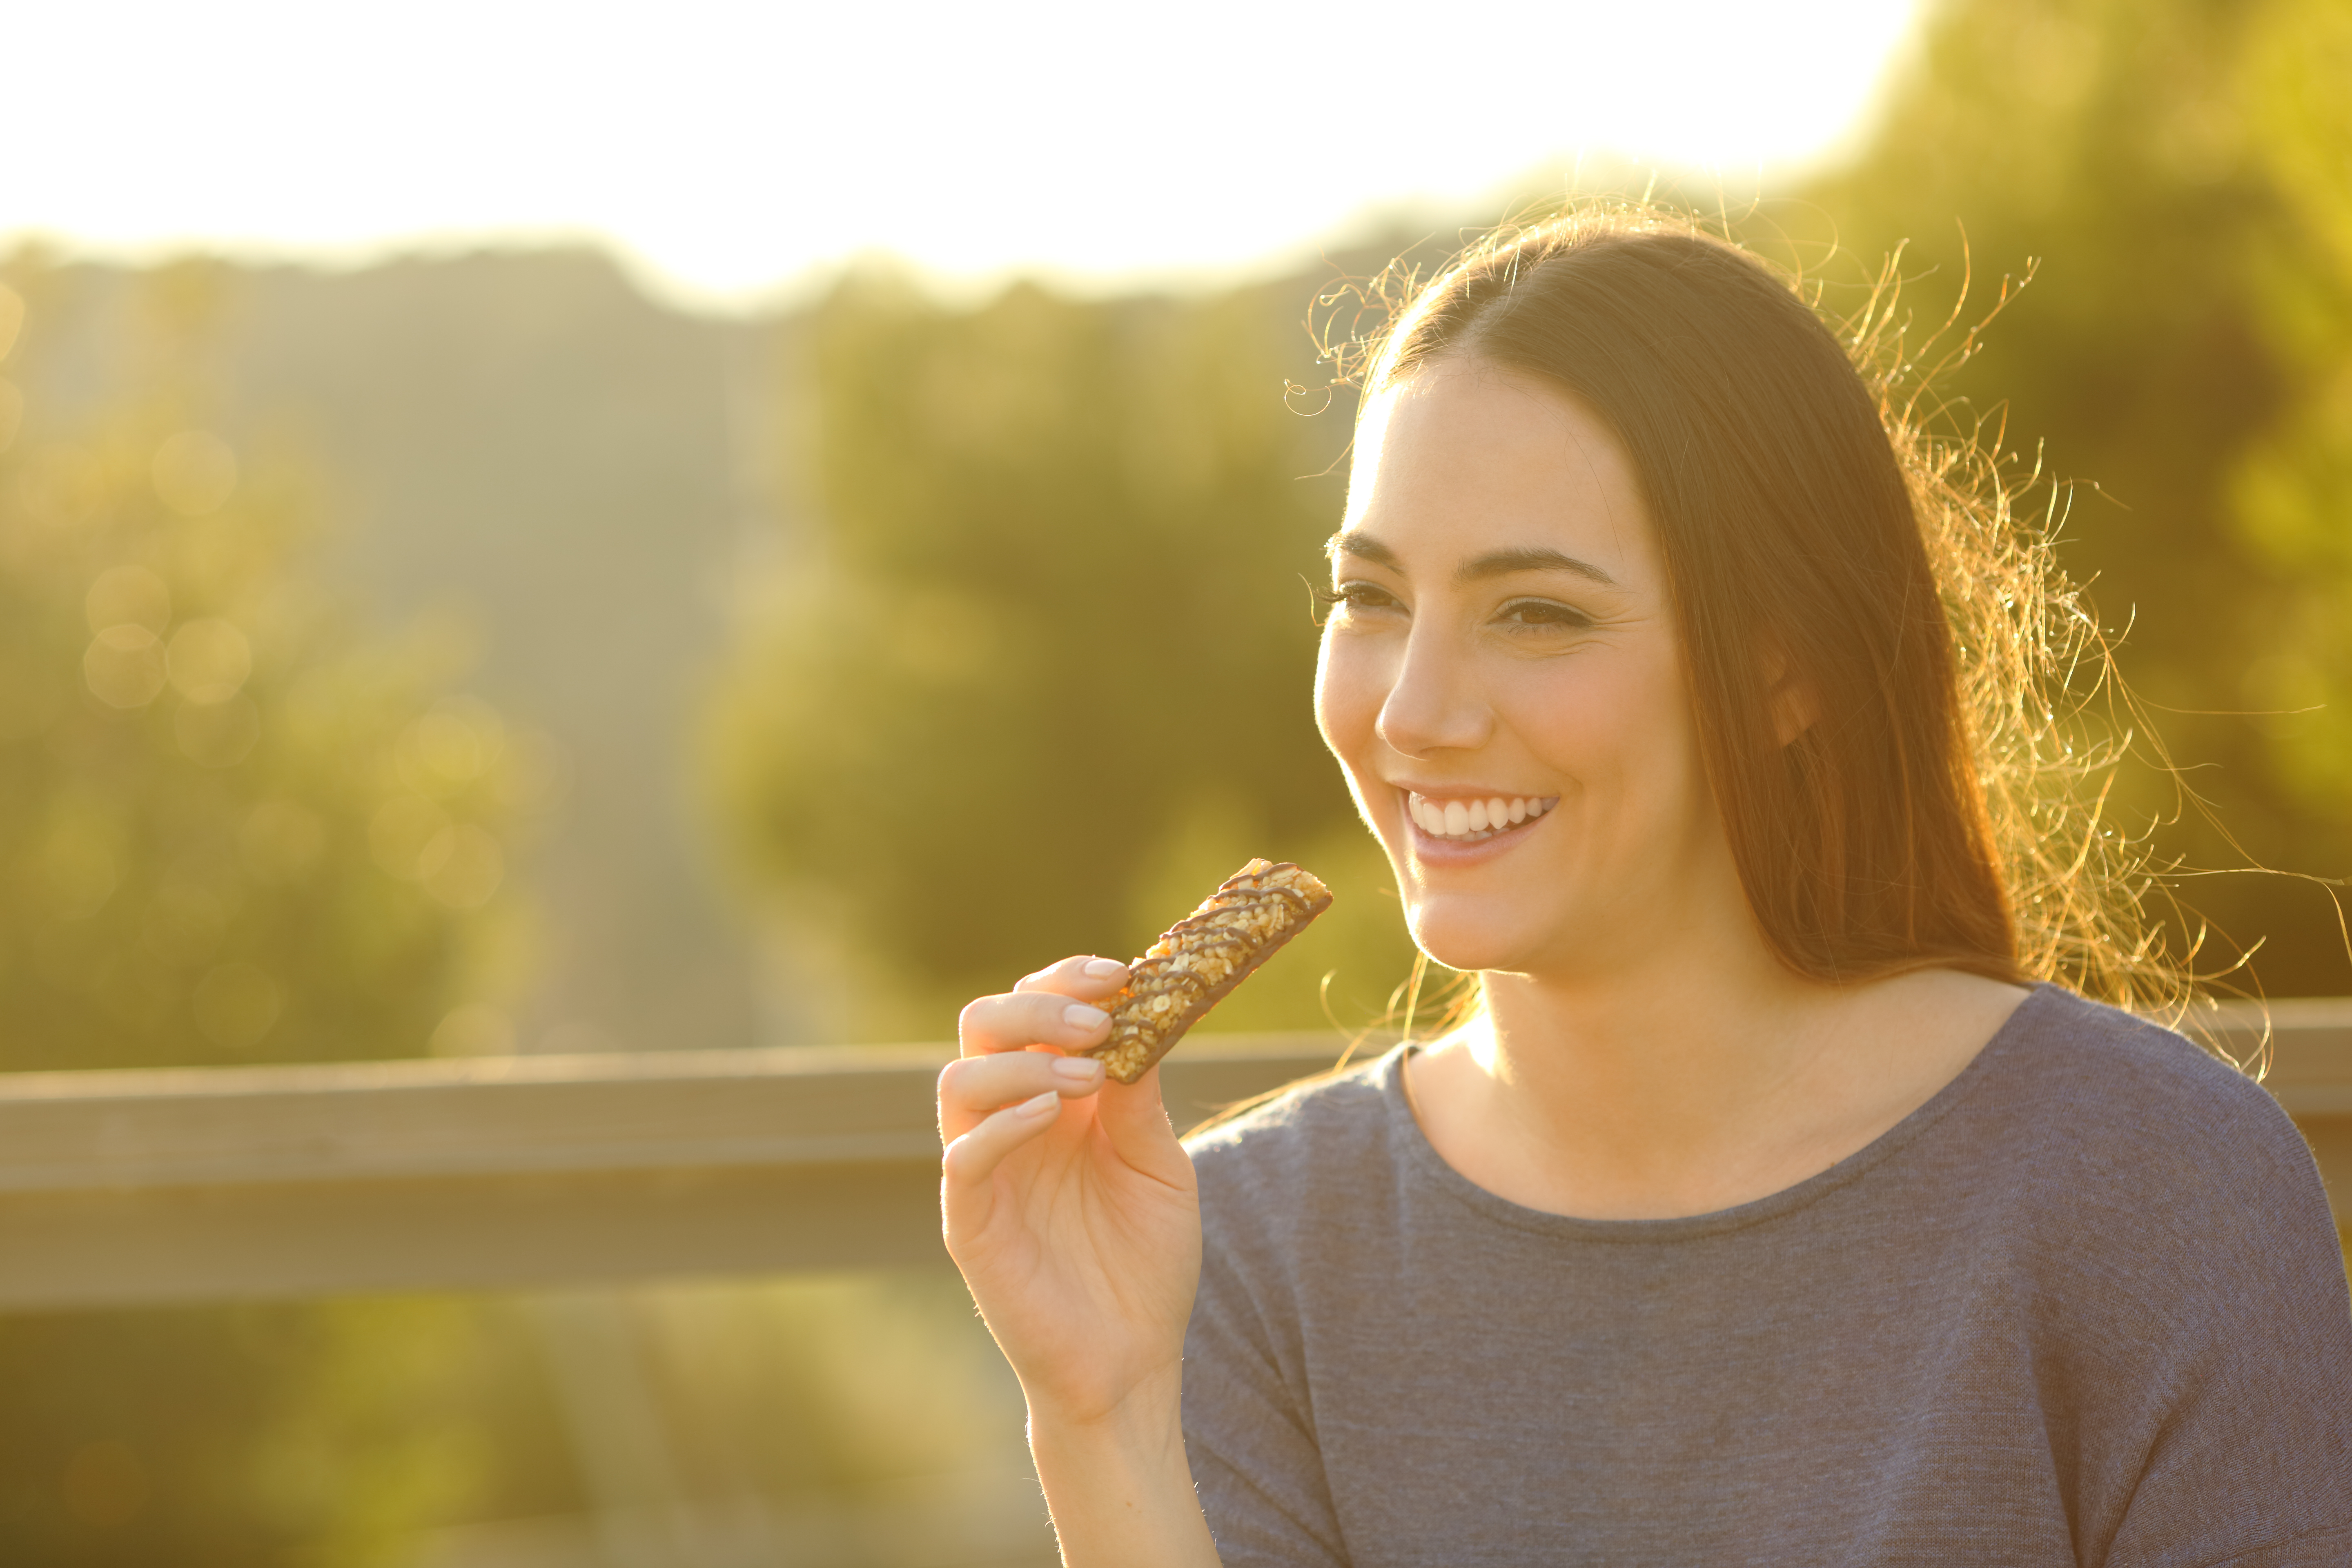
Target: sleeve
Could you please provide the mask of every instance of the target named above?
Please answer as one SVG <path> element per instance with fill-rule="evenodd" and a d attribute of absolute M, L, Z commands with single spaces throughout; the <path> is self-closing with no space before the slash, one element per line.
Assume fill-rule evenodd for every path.
<path fill-rule="evenodd" d="M 1234 1246 L 1213 1226 L 1205 1231 L 1202 1282 L 1187 1332 L 1181 1415 L 1189 1462 L 1204 1514 L 1225 1568 L 1281 1565 L 1285 1568 L 1343 1568 L 1349 1561 L 1307 1408 L 1296 1315 L 1264 1310 Z M 1264 1291 L 1269 1300 L 1280 1300 L 1278 1286 Z M 1274 1326 L 1286 1317 L 1293 1320 L 1286 1333 Z"/>
<path fill-rule="evenodd" d="M 2147 1445 L 2105 1558 L 2105 1568 L 2298 1568 L 2352 1562 L 2352 1299 L 2347 1299 L 2345 1257 L 2311 1152 L 2268 1094 L 2240 1080 L 2225 1170 L 2206 1162 L 2193 1190 L 2171 1187 L 2178 1208 L 2140 1260 L 2148 1288 L 2176 1293 L 2168 1339 L 2181 1349 L 2148 1365 Z"/>

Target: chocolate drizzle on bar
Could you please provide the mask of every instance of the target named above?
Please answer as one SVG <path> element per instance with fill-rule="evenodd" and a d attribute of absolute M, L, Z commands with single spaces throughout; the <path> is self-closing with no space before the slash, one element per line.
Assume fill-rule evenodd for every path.
<path fill-rule="evenodd" d="M 1331 893 L 1318 879 L 1294 864 L 1253 859 L 1191 914 L 1168 930 L 1130 968 L 1130 984 L 1105 1006 L 1113 1016 L 1107 1041 L 1088 1053 L 1105 1061 L 1109 1077 L 1132 1084 L 1152 1067 L 1199 1018 L 1331 903 Z"/>

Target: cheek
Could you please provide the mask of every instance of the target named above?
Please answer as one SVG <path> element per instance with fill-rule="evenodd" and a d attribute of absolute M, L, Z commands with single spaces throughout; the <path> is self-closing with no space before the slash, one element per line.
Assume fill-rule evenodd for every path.
<path fill-rule="evenodd" d="M 1319 647 L 1315 694 L 1317 726 L 1329 750 L 1347 767 L 1364 757 L 1375 738 L 1375 726 L 1387 687 L 1375 659 L 1360 640 L 1326 635 Z"/>
<path fill-rule="evenodd" d="M 1505 721 L 1534 755 L 1566 776 L 1597 786 L 1611 779 L 1637 787 L 1657 806 L 1680 797 L 1698 767 L 1696 741 L 1677 662 L 1652 649 L 1610 649 L 1605 656 L 1522 666 L 1494 684 Z"/>

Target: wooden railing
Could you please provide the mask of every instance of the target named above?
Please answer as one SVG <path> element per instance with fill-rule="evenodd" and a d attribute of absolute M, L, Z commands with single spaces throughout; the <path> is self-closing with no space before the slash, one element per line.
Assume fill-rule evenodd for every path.
<path fill-rule="evenodd" d="M 236 1068 L 0 1075 L 0 1308 L 27 1309 L 231 1300 L 396 1290 L 492 1289 L 610 1283 L 668 1276 L 747 1274 L 945 1263 L 938 1235 L 932 1086 L 949 1047 L 782 1048 Z M 2352 1222 L 2352 999 L 2273 1003 L 2271 1088 L 2312 1142 L 2343 1218 Z M 1339 1042 L 1318 1035 L 1196 1037 L 1163 1067 L 1164 1088 L 1180 1127 L 1229 1103 L 1332 1065 Z M 2260 1022 L 2244 1012 L 2228 1018 L 2231 1048 L 2251 1050 Z"/>

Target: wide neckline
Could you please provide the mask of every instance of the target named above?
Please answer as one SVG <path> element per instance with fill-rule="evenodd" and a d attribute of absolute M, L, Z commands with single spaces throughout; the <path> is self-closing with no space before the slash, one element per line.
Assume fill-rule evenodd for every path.
<path fill-rule="evenodd" d="M 1854 1181 L 1916 1142 L 1975 1091 L 2015 1047 L 2032 1016 L 2071 994 L 2048 983 L 2036 984 L 1958 1074 L 1900 1121 L 1862 1148 L 1816 1173 L 1777 1192 L 1722 1210 L 1662 1218 L 1601 1219 L 1558 1214 L 1524 1205 L 1479 1185 L 1453 1167 L 1430 1142 L 1412 1110 L 1404 1084 L 1403 1062 L 1419 1046 L 1403 1043 L 1384 1056 L 1377 1068 L 1379 1087 L 1388 1110 L 1391 1134 L 1406 1152 L 1415 1173 L 1484 1216 L 1516 1228 L 1578 1240 L 1652 1245 L 1699 1238 L 1772 1222 L 1801 1211 Z"/>

